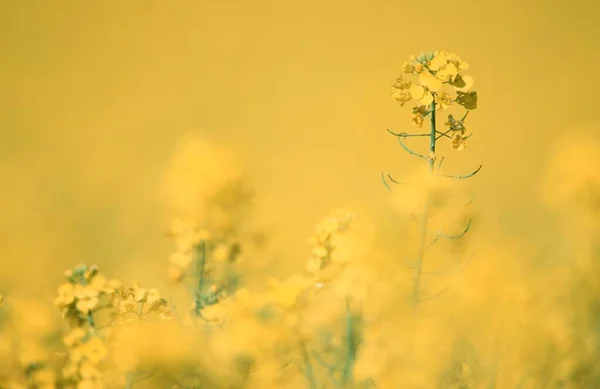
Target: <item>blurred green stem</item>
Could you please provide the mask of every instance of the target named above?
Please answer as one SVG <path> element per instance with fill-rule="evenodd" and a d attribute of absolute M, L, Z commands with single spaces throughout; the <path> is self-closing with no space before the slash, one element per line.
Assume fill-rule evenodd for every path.
<path fill-rule="evenodd" d="M 415 264 L 412 300 L 413 304 L 417 306 L 420 300 L 421 282 L 425 248 L 425 244 L 427 236 L 428 226 L 429 212 L 430 194 L 428 189 L 427 193 L 421 222 L 421 227 L 418 252 Z M 435 95 L 433 95 L 433 99 L 430 114 L 431 127 L 430 134 L 430 140 L 428 161 L 430 174 L 433 175 L 435 168 L 436 129 L 436 109 Z"/>

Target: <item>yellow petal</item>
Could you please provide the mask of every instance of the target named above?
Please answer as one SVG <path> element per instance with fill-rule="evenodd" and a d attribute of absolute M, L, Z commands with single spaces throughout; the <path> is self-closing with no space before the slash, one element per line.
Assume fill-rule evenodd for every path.
<path fill-rule="evenodd" d="M 415 67 L 414 66 L 411 62 L 407 61 L 405 61 L 405 63 L 403 65 L 403 71 L 406 73 L 412 73 L 415 71 Z"/>
<path fill-rule="evenodd" d="M 424 117 L 419 114 L 416 114 L 412 116 L 411 120 L 411 124 L 416 127 L 421 128 L 422 128 L 424 120 L 423 118 Z"/>
<path fill-rule="evenodd" d="M 448 63 L 448 64 L 436 72 L 436 77 L 443 82 L 446 82 L 452 79 L 457 75 L 458 71 L 455 65 L 451 63 Z"/>
<path fill-rule="evenodd" d="M 436 56 L 430 61 L 429 65 L 429 69 L 436 71 L 440 69 L 446 65 L 448 61 L 446 54 L 446 52 L 442 50 L 440 50 Z"/>
<path fill-rule="evenodd" d="M 461 75 L 460 79 L 461 80 L 457 79 L 454 85 L 455 85 L 456 90 L 462 92 L 466 92 L 470 91 L 473 85 L 474 81 L 472 77 L 468 75 Z"/>
<path fill-rule="evenodd" d="M 410 88 L 410 95 L 413 99 L 418 100 L 419 100 L 424 97 L 425 91 L 426 91 L 424 87 L 419 85 L 415 85 Z"/>
<path fill-rule="evenodd" d="M 440 90 L 442 86 L 442 81 L 435 77 L 435 76 L 428 72 L 422 72 L 418 77 L 419 84 L 428 89 L 434 92 L 436 92 Z"/>
<path fill-rule="evenodd" d="M 419 104 L 426 106 L 429 106 L 433 101 L 433 96 L 431 92 L 427 91 L 424 95 L 419 101 Z"/>

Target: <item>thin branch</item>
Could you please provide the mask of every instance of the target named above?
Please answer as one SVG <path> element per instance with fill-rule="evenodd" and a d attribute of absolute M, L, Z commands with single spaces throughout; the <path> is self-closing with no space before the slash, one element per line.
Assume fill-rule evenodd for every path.
<path fill-rule="evenodd" d="M 397 138 L 400 144 L 405 151 L 412 155 L 414 155 L 421 158 L 425 160 L 429 160 L 430 159 L 414 151 L 407 147 L 401 139 L 399 136 L 398 138 Z"/>
<path fill-rule="evenodd" d="M 437 134 L 441 134 L 435 138 L 438 140 L 443 137 L 452 138 L 448 135 L 447 134 L 453 130 L 451 129 L 450 129 L 443 133 L 439 131 L 436 131 Z"/>
<path fill-rule="evenodd" d="M 471 198 L 463 207 L 466 207 L 473 203 L 476 197 L 474 194 L 473 194 Z"/>
<path fill-rule="evenodd" d="M 437 170 L 440 171 L 441 168 L 444 161 L 444 157 L 443 155 L 440 159 L 440 161 L 439 161 Z"/>
<path fill-rule="evenodd" d="M 419 302 L 423 302 L 431 300 L 436 298 L 440 296 L 444 293 L 449 289 L 449 286 L 447 285 L 439 292 L 433 295 L 423 299 L 420 299 Z"/>
<path fill-rule="evenodd" d="M 478 173 L 481 170 L 482 166 L 481 164 L 476 170 L 468 174 L 464 175 L 442 175 L 445 177 L 457 179 L 467 179 L 472 177 Z"/>
<path fill-rule="evenodd" d="M 324 368 L 325 368 L 327 372 L 330 379 L 334 386 L 339 386 L 341 385 L 336 378 L 335 375 L 337 368 L 334 366 L 325 362 L 316 352 L 314 352 L 311 354 L 316 361 Z"/>
<path fill-rule="evenodd" d="M 310 358 L 309 353 L 304 342 L 300 341 L 299 344 L 305 366 L 304 367 L 304 375 L 308 382 L 310 389 L 317 389 L 317 383 L 313 368 L 310 362 Z"/>
<path fill-rule="evenodd" d="M 427 136 L 431 135 L 429 133 L 421 134 L 409 134 L 404 132 L 398 133 L 397 133 L 390 131 L 392 130 L 386 129 L 389 133 L 397 137 L 416 137 L 423 136 Z"/>
<path fill-rule="evenodd" d="M 470 229 L 472 223 L 472 219 L 469 219 L 469 220 L 465 229 L 460 233 L 456 235 L 452 235 L 444 234 L 440 231 L 435 237 L 432 241 L 427 248 L 429 249 L 431 247 L 441 238 L 445 238 L 447 239 L 454 240 L 462 238 Z"/>
<path fill-rule="evenodd" d="M 388 184 L 385 177 L 384 173 L 381 173 L 381 177 L 384 184 L 388 190 L 392 191 L 391 187 Z M 398 185 L 403 184 L 404 184 L 404 182 L 398 181 L 392 178 L 391 175 L 387 174 L 387 178 L 393 183 Z"/>
<path fill-rule="evenodd" d="M 388 174 L 387 176 L 389 180 L 393 182 L 395 184 L 399 184 L 397 185 L 404 184 L 404 182 L 400 181 L 398 181 L 394 179 Z"/>
<path fill-rule="evenodd" d="M 386 180 L 383 171 L 381 174 L 381 178 L 384 185 L 390 192 L 393 192 L 391 188 L 388 184 Z"/>

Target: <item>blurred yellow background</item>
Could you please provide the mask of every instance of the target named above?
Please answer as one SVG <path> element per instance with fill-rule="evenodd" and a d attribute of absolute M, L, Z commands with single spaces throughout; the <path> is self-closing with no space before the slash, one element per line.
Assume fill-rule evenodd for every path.
<path fill-rule="evenodd" d="M 409 110 L 390 99 L 390 88 L 408 55 L 441 48 L 458 54 L 470 65 L 480 99 L 479 108 L 469 116 L 469 129 L 476 133 L 462 154 L 445 147 L 447 169 L 462 173 L 483 163 L 484 169 L 468 184 L 477 195 L 477 209 L 483 210 L 478 231 L 498 231 L 538 245 L 556 232 L 539 199 L 539 181 L 557 135 L 582 131 L 600 139 L 595 97 L 600 89 L 597 15 L 600 8 L 594 1 L 316 1 L 53 1 L 7 0 L 0 2 L 0 132 L 0 232 L 0 288 L 52 293 L 64 269 L 83 261 L 100 265 L 107 274 L 133 274 L 144 283 L 163 283 L 171 243 L 163 236 L 168 222 L 157 190 L 165 165 L 182 135 L 201 130 L 216 140 L 236 146 L 243 155 L 272 224 L 280 227 L 273 240 L 287 255 L 281 267 L 300 268 L 310 248 L 304 243 L 314 224 L 336 206 L 349 207 L 374 216 L 386 230 L 387 239 L 394 239 L 396 220 L 389 216 L 389 194 L 379 179 L 382 171 L 399 178 L 419 162 L 405 154 L 384 130 L 410 131 Z"/>

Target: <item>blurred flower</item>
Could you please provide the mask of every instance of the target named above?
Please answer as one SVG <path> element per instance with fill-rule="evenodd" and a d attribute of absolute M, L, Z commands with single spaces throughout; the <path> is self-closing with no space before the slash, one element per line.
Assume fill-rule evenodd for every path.
<path fill-rule="evenodd" d="M 59 286 L 57 291 L 58 295 L 54 300 L 54 304 L 59 308 L 63 308 L 71 304 L 75 301 L 75 288 L 73 284 L 69 283 L 66 283 Z"/>
<path fill-rule="evenodd" d="M 91 336 L 88 341 L 80 345 L 79 349 L 82 355 L 89 360 L 92 364 L 97 364 L 103 360 L 108 355 L 108 351 L 102 339 L 97 336 Z"/>
<path fill-rule="evenodd" d="M 413 108 L 413 115 L 411 119 L 412 124 L 417 127 L 422 128 L 422 126 L 424 122 L 425 117 L 428 113 L 428 110 L 426 106 L 419 105 L 414 107 Z"/>
<path fill-rule="evenodd" d="M 78 284 L 75 288 L 76 303 L 75 304 L 77 310 L 82 313 L 87 314 L 94 308 L 96 307 L 99 301 L 99 292 L 90 286 L 84 286 Z"/>
<path fill-rule="evenodd" d="M 80 327 L 75 327 L 75 328 L 71 330 L 71 332 L 64 337 L 63 338 L 63 343 L 68 347 L 72 347 L 74 346 L 82 340 L 87 335 L 87 331 L 84 329 Z"/>
<path fill-rule="evenodd" d="M 410 93 L 410 89 L 412 84 L 412 82 L 406 80 L 406 79 L 403 75 L 397 79 L 395 84 L 392 85 L 392 90 L 393 90 L 392 94 L 393 98 L 399 102 L 402 106 L 412 98 Z"/>

